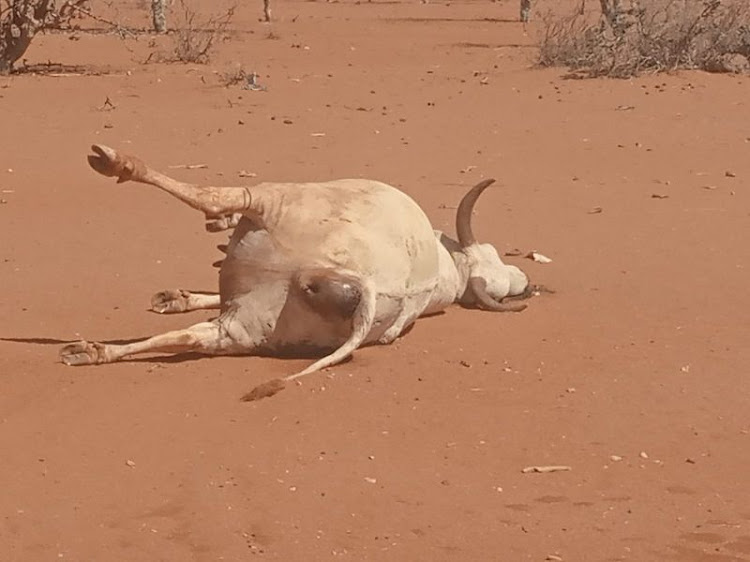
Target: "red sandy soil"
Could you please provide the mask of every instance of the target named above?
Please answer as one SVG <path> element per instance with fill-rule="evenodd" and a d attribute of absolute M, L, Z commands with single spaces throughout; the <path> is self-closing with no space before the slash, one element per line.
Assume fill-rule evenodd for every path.
<path fill-rule="evenodd" d="M 334 3 L 293 1 L 274 5 L 275 24 L 259 23 L 260 5 L 244 4 L 209 65 L 141 64 L 150 52 L 171 40 L 84 33 L 40 36 L 27 55 L 29 64 L 51 61 L 98 71 L 100 75 L 19 75 L 0 79 L 0 317 L 0 561 L 13 561 L 405 560 L 724 561 L 750 560 L 750 311 L 750 189 L 750 113 L 747 78 L 691 72 L 625 81 L 564 79 L 564 71 L 533 69 L 535 30 L 518 24 L 516 2 Z M 216 289 L 217 235 L 205 234 L 202 216 L 152 187 L 110 182 L 91 171 L 84 158 L 92 141 L 132 152 L 180 179 L 226 186 L 245 182 L 371 177 L 397 185 L 418 200 L 437 227 L 451 232 L 455 205 L 468 186 L 485 176 L 499 179 L 478 204 L 474 230 L 502 252 L 536 250 L 554 259 L 549 265 L 508 257 L 557 293 L 536 298 L 521 314 L 496 314 L 456 308 L 423 321 L 394 345 L 359 350 L 351 362 L 309 377 L 269 400 L 243 404 L 238 398 L 260 382 L 296 371 L 309 361 L 253 358 L 148 357 L 100 367 L 69 368 L 58 362 L 59 347 L 73 339 L 131 339 L 190 325 L 211 313 L 161 316 L 146 312 L 151 293 L 165 288 Z M 240 67 L 257 71 L 265 93 L 222 86 L 221 74 Z M 134 1 L 115 14 L 129 25 L 147 25 L 145 10 Z M 521 473 L 529 465 L 569 465 L 573 470 L 546 474 Z M 173 169 L 179 164 L 207 164 L 205 169 Z"/>

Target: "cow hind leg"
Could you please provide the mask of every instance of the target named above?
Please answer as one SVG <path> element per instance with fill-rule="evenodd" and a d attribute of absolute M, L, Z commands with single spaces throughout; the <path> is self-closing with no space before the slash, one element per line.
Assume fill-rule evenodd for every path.
<path fill-rule="evenodd" d="M 109 147 L 101 145 L 94 145 L 90 148 L 95 153 L 88 156 L 88 161 L 91 167 L 100 174 L 110 177 L 118 177 L 118 183 L 130 181 L 153 185 L 163 190 L 205 214 L 209 220 L 205 228 L 210 231 L 220 231 L 230 227 L 231 222 L 236 222 L 236 214 L 250 208 L 251 200 L 249 189 L 242 187 L 220 187 L 198 186 L 173 179 L 151 168 L 138 158 L 121 153 Z"/>
<path fill-rule="evenodd" d="M 195 324 L 187 329 L 172 331 L 140 341 L 121 345 L 82 341 L 67 345 L 60 350 L 61 361 L 67 365 L 76 366 L 109 363 L 115 362 L 132 355 L 144 353 L 163 353 L 174 354 L 188 352 L 197 352 L 212 355 L 224 354 L 235 351 L 234 342 L 228 335 L 226 330 L 219 320 Z"/>
<path fill-rule="evenodd" d="M 195 293 L 182 289 L 172 289 L 158 292 L 153 295 L 151 299 L 151 310 L 160 314 L 179 313 L 197 310 L 214 309 L 219 309 L 221 305 L 219 294 Z"/>
<path fill-rule="evenodd" d="M 402 311 L 401 315 L 396 320 L 393 325 L 386 330 L 383 335 L 379 338 L 378 343 L 385 345 L 392 343 L 401 336 L 407 328 L 414 324 L 418 316 L 417 314 L 412 314 Z"/>

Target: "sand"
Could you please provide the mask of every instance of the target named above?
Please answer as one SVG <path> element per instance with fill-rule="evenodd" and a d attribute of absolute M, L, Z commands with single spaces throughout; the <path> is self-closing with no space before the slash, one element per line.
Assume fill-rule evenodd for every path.
<path fill-rule="evenodd" d="M 27 54 L 28 64 L 59 62 L 55 75 L 24 74 L 0 79 L 0 450 L 0 561 L 242 561 L 246 560 L 659 561 L 725 562 L 750 559 L 749 321 L 750 145 L 748 78 L 692 72 L 627 80 L 566 80 L 564 69 L 533 69 L 537 26 L 523 29 L 515 2 L 373 3 L 287 1 L 273 6 L 274 24 L 260 23 L 261 4 L 243 4 L 208 64 L 142 63 L 153 50 L 168 48 L 171 39 L 88 33 L 40 36 Z M 366 177 L 394 184 L 419 201 L 437 228 L 453 232 L 454 207 L 466 189 L 484 177 L 498 178 L 476 207 L 475 233 L 514 263 L 557 293 L 538 297 L 520 314 L 495 314 L 456 307 L 420 322 L 394 345 L 358 350 L 352 361 L 315 375 L 269 399 L 245 404 L 239 397 L 259 383 L 297 371 L 306 360 L 148 356 L 112 365 L 70 369 L 57 360 L 60 347 L 76 339 L 125 340 L 183 327 L 211 316 L 208 312 L 163 316 L 147 312 L 151 293 L 168 288 L 215 290 L 218 234 L 206 234 L 201 215 L 152 187 L 111 182 L 89 170 L 85 157 L 95 141 L 132 153 L 181 180 L 218 185 Z M 240 67 L 257 73 L 263 92 L 223 84 Z M 114 16 L 129 25 L 148 25 L 146 9 L 125 1 Z M 523 473 L 527 466 L 569 465 L 567 471 Z M 533 250 L 553 259 L 544 265 L 521 256 Z"/>

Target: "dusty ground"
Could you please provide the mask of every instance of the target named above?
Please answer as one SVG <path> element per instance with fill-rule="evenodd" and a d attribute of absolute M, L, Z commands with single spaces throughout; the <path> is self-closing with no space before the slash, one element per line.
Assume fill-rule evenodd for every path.
<path fill-rule="evenodd" d="M 51 61 L 108 72 L 97 76 L 22 76 L 0 79 L 0 316 L 1 561 L 278 560 L 729 561 L 750 559 L 749 317 L 750 143 L 749 79 L 694 73 L 626 81 L 565 81 L 561 71 L 530 70 L 535 36 L 516 23 L 516 3 L 318 3 L 279 2 L 271 29 L 257 21 L 261 6 L 242 5 L 231 41 L 222 43 L 210 65 L 139 64 L 152 51 L 148 37 L 123 41 L 112 35 L 44 36 L 28 52 L 29 63 Z M 214 289 L 218 236 L 205 234 L 202 217 L 154 188 L 106 181 L 89 170 L 84 157 L 93 141 L 132 151 L 179 178 L 219 184 L 243 183 L 239 171 L 256 172 L 258 180 L 305 180 L 365 176 L 391 182 L 417 198 L 437 226 L 452 231 L 453 208 L 467 186 L 486 176 L 502 183 L 483 196 L 475 218 L 476 233 L 502 250 L 541 251 L 555 260 L 549 265 L 508 257 L 558 293 L 536 299 L 522 314 L 496 315 L 457 308 L 421 322 L 395 345 L 358 351 L 354 360 L 262 402 L 240 403 L 237 398 L 257 383 L 297 370 L 305 361 L 246 358 L 148 358 L 107 366 L 73 369 L 58 363 L 58 349 L 69 340 L 136 338 L 187 325 L 209 314 L 163 317 L 145 312 L 152 292 L 171 287 Z M 258 72 L 266 93 L 221 86 L 219 74 L 241 65 Z M 522 474 L 524 466 L 570 464 L 571 472 Z M 133 4 L 118 15 L 134 26 L 145 23 Z M 168 166 L 201 163 L 208 169 L 172 169 Z"/>

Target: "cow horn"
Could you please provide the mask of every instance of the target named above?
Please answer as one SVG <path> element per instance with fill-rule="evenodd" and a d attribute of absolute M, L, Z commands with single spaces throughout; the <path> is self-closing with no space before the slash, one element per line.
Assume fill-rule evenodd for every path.
<path fill-rule="evenodd" d="M 486 188 L 496 181 L 494 179 L 486 179 L 477 184 L 464 196 L 459 205 L 456 217 L 456 229 L 458 239 L 462 247 L 466 247 L 476 243 L 471 226 L 471 219 L 474 206 L 478 198 Z"/>

